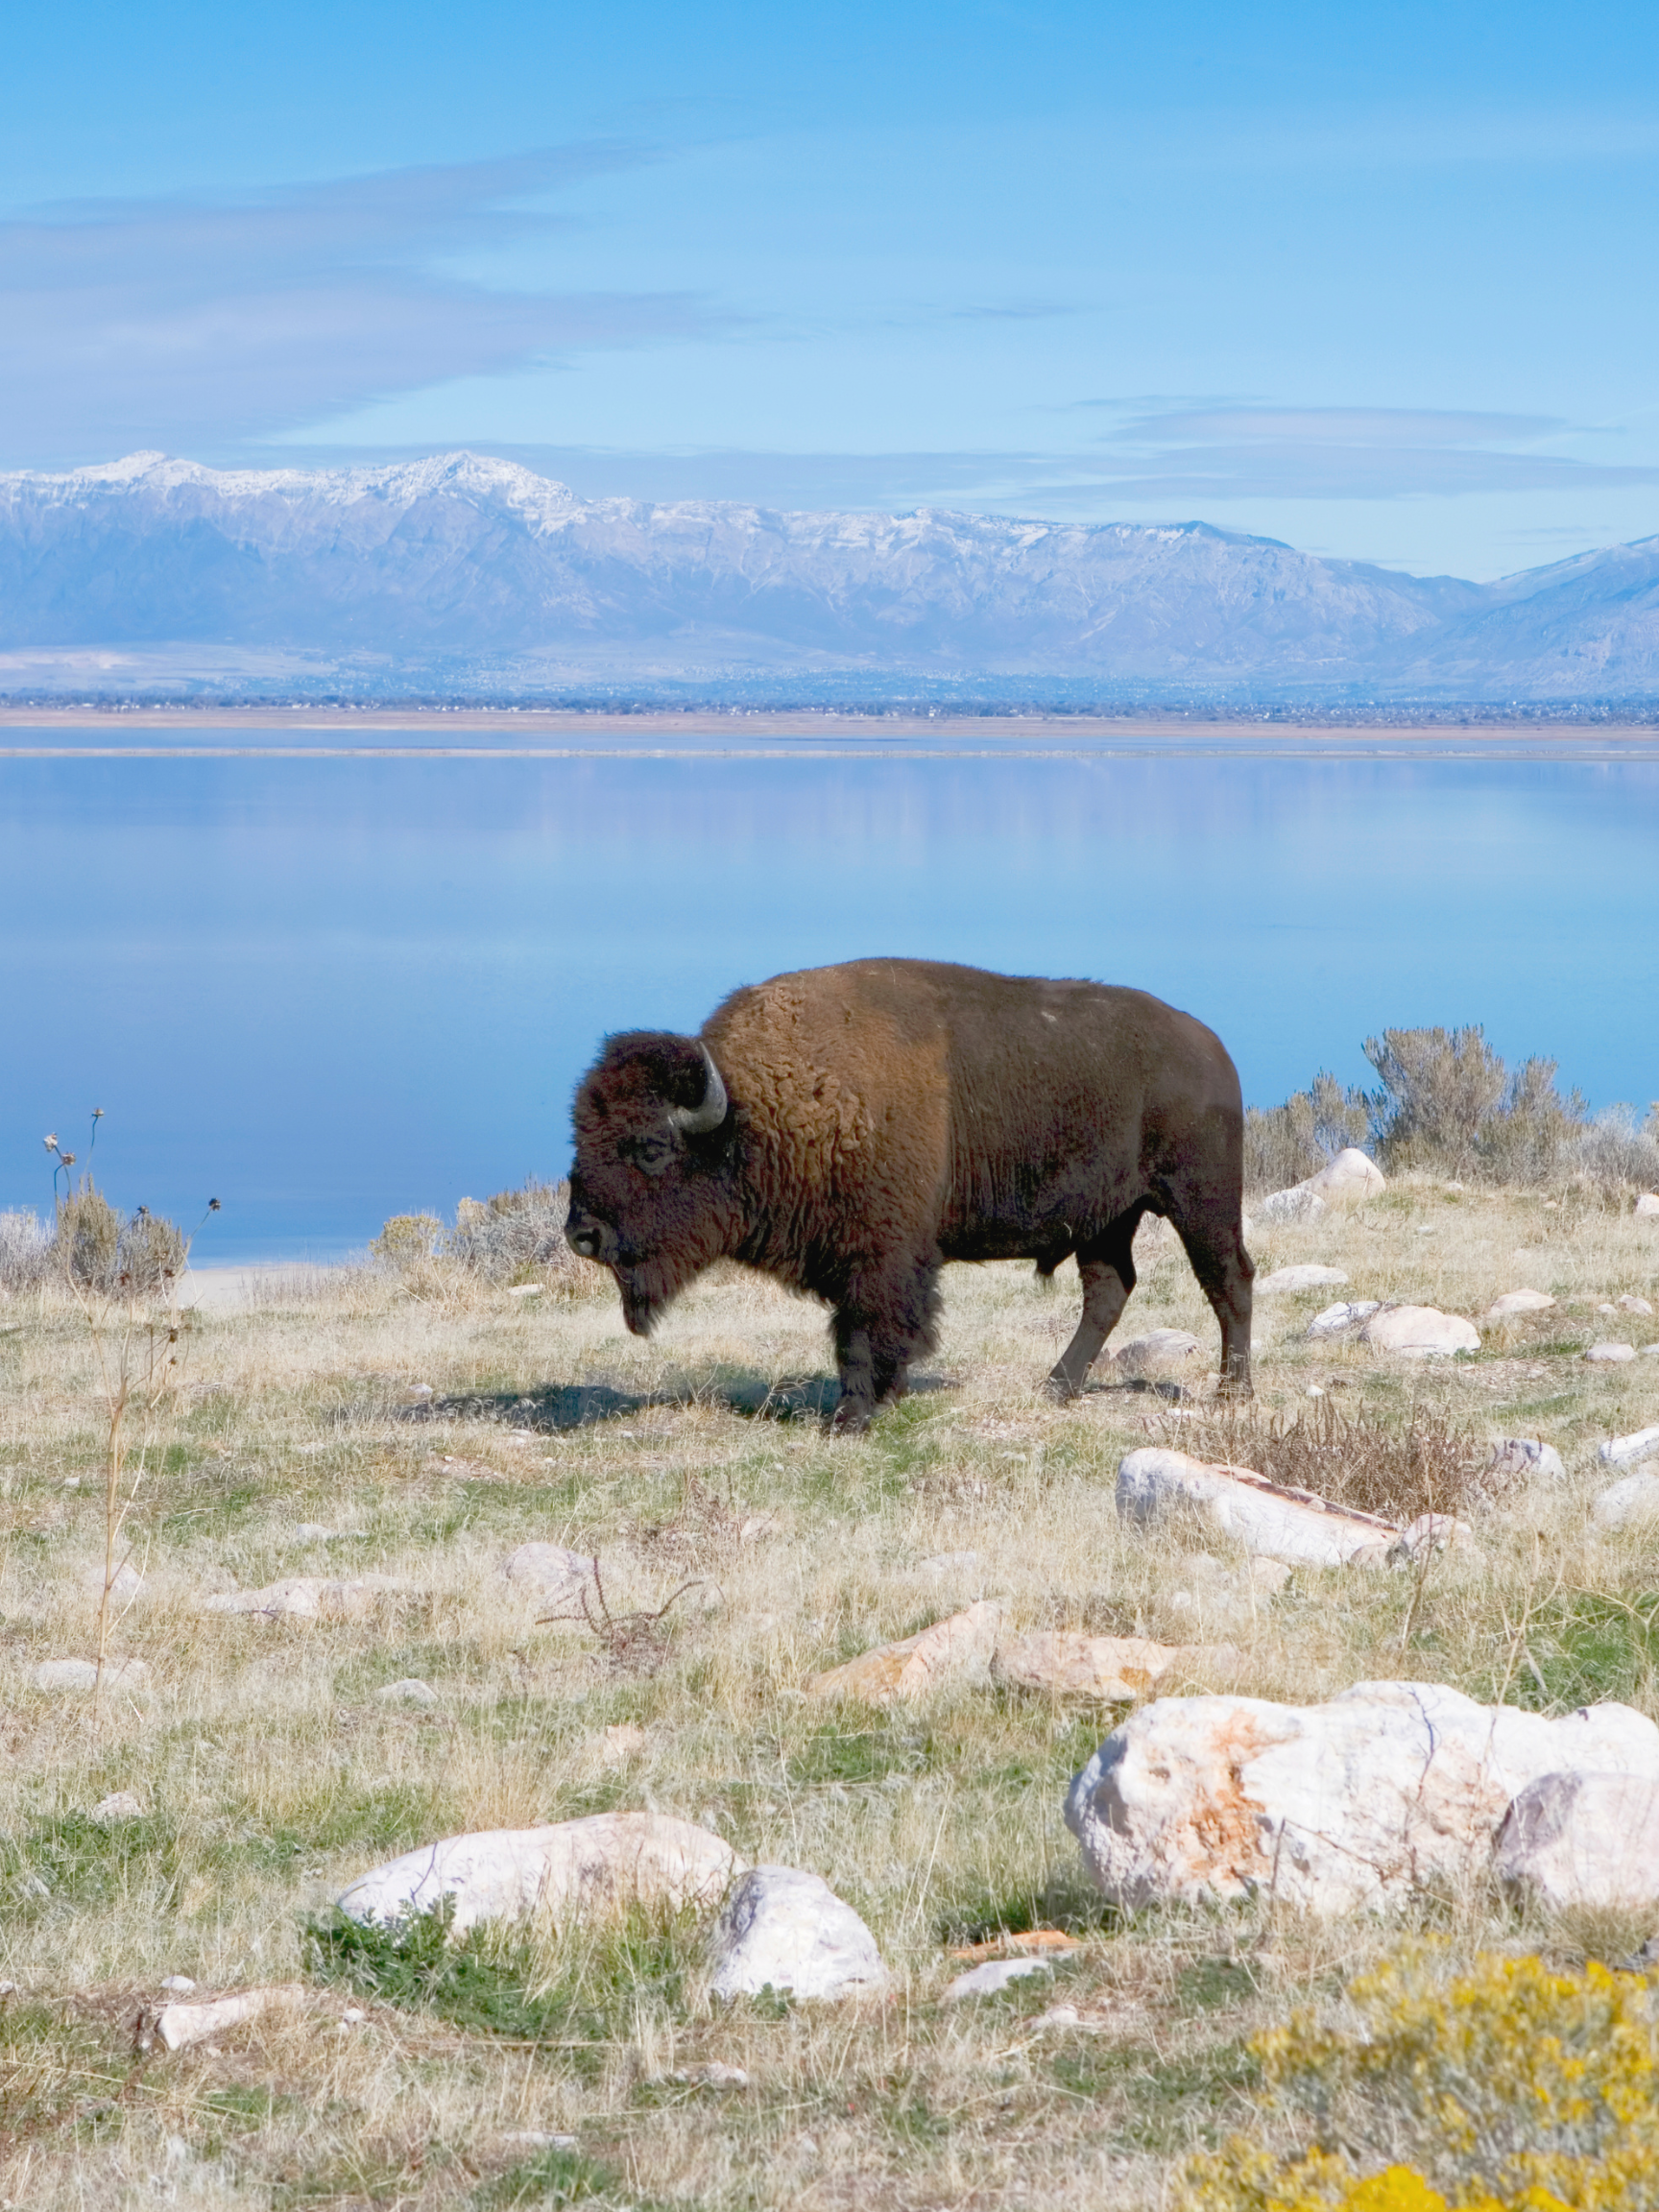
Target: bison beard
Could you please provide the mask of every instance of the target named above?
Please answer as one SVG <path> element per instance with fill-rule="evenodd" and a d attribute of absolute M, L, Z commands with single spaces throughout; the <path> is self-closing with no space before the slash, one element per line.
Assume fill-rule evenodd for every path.
<path fill-rule="evenodd" d="M 945 1262 L 1029 1257 L 1046 1275 L 1075 1254 L 1085 1301 L 1077 1332 L 1048 1381 L 1060 1396 L 1079 1391 L 1134 1286 L 1133 1237 L 1145 1213 L 1170 1219 L 1221 1325 L 1222 1386 L 1248 1391 L 1252 1272 L 1241 1233 L 1242 1113 L 1237 1074 L 1220 1042 L 1198 1022 L 1142 993 L 1082 982 L 1005 977 L 946 964 L 890 959 L 805 972 L 733 993 L 695 1038 L 645 1032 L 612 1037 L 578 1091 L 567 1238 L 575 1251 L 612 1268 L 630 1331 L 644 1334 L 669 1301 L 713 1260 L 728 1256 L 830 1303 L 841 1388 L 836 1424 L 861 1428 L 876 1406 L 903 1392 L 909 1361 L 932 1346 Z"/>

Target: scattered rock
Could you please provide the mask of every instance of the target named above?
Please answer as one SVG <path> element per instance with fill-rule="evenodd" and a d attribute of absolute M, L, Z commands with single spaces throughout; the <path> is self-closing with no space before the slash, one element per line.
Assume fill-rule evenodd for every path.
<path fill-rule="evenodd" d="M 1532 1289 L 1520 1289 L 1504 1293 L 1495 1299 L 1483 1317 L 1489 1321 L 1498 1321 L 1524 1314 L 1547 1310 L 1554 1308 L 1556 1302 L 1552 1296 Z"/>
<path fill-rule="evenodd" d="M 633 1904 L 712 1905 L 740 1866 L 729 1844 L 708 1831 L 665 1815 L 637 1812 L 595 1815 L 526 1830 L 487 1832 L 451 1838 L 408 1853 L 358 1879 L 337 1900 L 342 1911 L 361 1921 L 394 1921 L 427 1910 L 448 1895 L 455 1899 L 453 1929 L 458 1934 L 482 1921 L 548 1911 L 558 1923 L 590 1911 L 613 1911 Z"/>
<path fill-rule="evenodd" d="M 1318 1264 L 1298 1264 L 1284 1267 L 1255 1281 L 1254 1290 L 1257 1295 L 1299 1292 L 1318 1287 L 1345 1285 L 1350 1279 L 1342 1269 Z"/>
<path fill-rule="evenodd" d="M 1183 1511 L 1197 1511 L 1257 1556 L 1264 1555 L 1293 1564 L 1341 1566 L 1365 1546 L 1396 1540 L 1398 1527 L 1379 1517 L 1331 1505 L 1311 1493 L 1275 1484 L 1252 1470 L 1210 1464 L 1169 1449 L 1146 1447 L 1130 1452 L 1118 1465 L 1116 1504 L 1122 1519 L 1149 1524 Z"/>
<path fill-rule="evenodd" d="M 1170 1669 L 1205 1671 L 1237 1664 L 1238 1654 L 1223 1647 L 1166 1645 L 1147 1639 L 1094 1636 L 1074 1631 L 1033 1631 L 998 1645 L 992 1667 L 994 1677 L 1028 1689 L 1119 1702 L 1144 1696 Z"/>
<path fill-rule="evenodd" d="M 1256 1556 L 1249 1561 L 1248 1580 L 1258 1595 L 1271 1596 L 1281 1593 L 1290 1580 L 1291 1568 L 1282 1560 L 1264 1556 Z"/>
<path fill-rule="evenodd" d="M 171 2053 L 250 2022 L 272 2009 L 289 2009 L 304 2004 L 308 1993 L 302 1984 L 278 1984 L 252 1988 L 202 2004 L 171 2003 L 153 2014 L 141 2014 L 136 2041 L 140 2053 L 153 2050 L 157 2039 Z"/>
<path fill-rule="evenodd" d="M 111 1603 L 126 1607 L 139 1596 L 143 1587 L 143 1577 L 129 1561 L 124 1561 L 117 1568 L 109 1583 L 108 1593 Z M 100 1564 L 88 1570 L 82 1578 L 82 1586 L 95 1603 L 102 1598 L 105 1588 L 105 1568 Z"/>
<path fill-rule="evenodd" d="M 1142 1336 L 1130 1339 L 1116 1348 L 1113 1355 L 1114 1363 L 1121 1371 L 1132 1376 L 1145 1378 L 1164 1373 L 1201 1355 L 1203 1348 L 1198 1337 L 1189 1332 L 1173 1329 L 1157 1329 Z"/>
<path fill-rule="evenodd" d="M 1371 1159 L 1357 1147 L 1346 1147 L 1303 1186 L 1319 1195 L 1329 1204 L 1353 1206 L 1379 1195 L 1387 1189 L 1386 1178 Z"/>
<path fill-rule="evenodd" d="M 206 1612 L 246 1615 L 268 1619 L 281 1618 L 352 1620 L 368 1618 L 386 1596 L 403 1587 L 391 1576 L 372 1575 L 356 1578 L 289 1577 L 259 1589 L 214 1594 L 204 1600 L 202 1609 Z"/>
<path fill-rule="evenodd" d="M 410 1677 L 399 1679 L 377 1690 L 374 1695 L 377 1701 L 390 1705 L 399 1704 L 415 1706 L 427 1709 L 436 1708 L 440 1702 L 439 1696 L 429 1684 L 419 1678 Z"/>
<path fill-rule="evenodd" d="M 618 1765 L 643 1753 L 648 1746 L 649 1740 L 644 1729 L 633 1723 L 609 1724 L 604 1730 L 600 1743 L 601 1756 L 607 1765 Z"/>
<path fill-rule="evenodd" d="M 948 2003 L 998 1993 L 1015 1982 L 1035 1975 L 1048 1975 L 1052 1970 L 1049 1960 L 1040 1958 L 992 1960 L 956 1976 L 941 1992 L 941 2002 Z"/>
<path fill-rule="evenodd" d="M 403 1395 L 405 1404 L 416 1406 L 425 1405 L 431 1401 L 435 1394 L 433 1386 L 424 1382 L 415 1382 L 406 1386 Z"/>
<path fill-rule="evenodd" d="M 1659 1216 L 1659 1193 L 1645 1193 L 1638 1197 L 1635 1203 L 1634 1211 L 1637 1215 L 1648 1217 Z"/>
<path fill-rule="evenodd" d="M 500 1574 L 513 1586 L 541 1603 L 574 1602 L 585 1581 L 592 1578 L 594 1559 L 549 1542 L 529 1542 L 518 1547 L 501 1563 Z"/>
<path fill-rule="evenodd" d="M 1628 1911 L 1659 1904 L 1659 1780 L 1634 1773 L 1581 1771 L 1551 1772 L 1533 1781 L 1514 1796 L 1496 1839 L 1495 1867 L 1505 1889 L 1518 1898 L 1559 1910 L 1576 1906 Z"/>
<path fill-rule="evenodd" d="M 1607 1531 L 1618 1531 L 1659 1518 L 1659 1460 L 1645 1465 L 1600 1493 L 1592 1504 L 1591 1517 L 1594 1524 Z"/>
<path fill-rule="evenodd" d="M 1621 1437 L 1612 1438 L 1599 1448 L 1599 1457 L 1603 1464 L 1623 1464 L 1642 1459 L 1659 1451 L 1659 1424 Z"/>
<path fill-rule="evenodd" d="M 1326 1199 L 1305 1183 L 1269 1194 L 1256 1203 L 1251 1217 L 1254 1223 L 1280 1225 L 1310 1222 L 1322 1216 L 1328 1210 Z"/>
<path fill-rule="evenodd" d="M 715 2059 L 676 2071 L 670 2078 L 674 2081 L 691 2086 L 717 2089 L 731 2089 L 747 2088 L 750 2079 L 747 2069 Z"/>
<path fill-rule="evenodd" d="M 1419 1516 L 1401 1532 L 1396 1548 L 1407 1561 L 1415 1561 L 1429 1554 L 1438 1554 L 1454 1549 L 1468 1551 L 1478 1548 L 1474 1531 L 1469 1525 L 1452 1516 L 1430 1512 Z"/>
<path fill-rule="evenodd" d="M 982 1600 L 907 1639 L 875 1648 L 847 1663 L 809 1678 L 804 1686 L 809 1699 L 851 1698 L 875 1704 L 925 1695 L 948 1679 L 989 1665 L 996 1644 L 1000 1613 L 996 1605 Z"/>
<path fill-rule="evenodd" d="M 333 1540 L 338 1532 L 326 1525 L 311 1522 L 303 1522 L 294 1526 L 291 1531 L 291 1540 L 298 1543 L 325 1543 Z"/>
<path fill-rule="evenodd" d="M 508 1287 L 507 1294 L 510 1298 L 520 1301 L 537 1298 L 542 1295 L 543 1286 L 540 1282 Z"/>
<path fill-rule="evenodd" d="M 1126 1909 L 1172 1899 L 1196 1904 L 1264 1892 L 1299 1909 L 1330 1913 L 1403 1902 L 1413 1893 L 1460 1887 L 1481 1875 L 1509 1801 L 1544 1773 L 1603 1771 L 1659 1778 L 1659 1727 L 1628 1707 L 1610 1703 L 1553 1719 L 1505 1707 L 1488 1707 L 1437 1685 L 1383 1682 L 1358 1685 L 1326 1704 L 1298 1708 L 1259 1699 L 1218 1696 L 1160 1699 L 1127 1718 L 1071 1783 L 1065 1813 L 1094 1882 L 1108 1898 Z"/>
<path fill-rule="evenodd" d="M 1361 1333 L 1361 1340 L 1374 1348 L 1409 1358 L 1445 1357 L 1479 1349 L 1479 1334 L 1471 1321 L 1426 1307 L 1395 1306 L 1383 1308 L 1367 1321 Z"/>
<path fill-rule="evenodd" d="M 198 1985 L 192 1978 L 180 1974 L 164 1977 L 157 1986 L 162 1990 L 173 1994 L 187 1995 L 194 1993 Z"/>
<path fill-rule="evenodd" d="M 549 2150 L 573 2151 L 578 2147 L 578 2137 L 568 2133 L 537 2129 L 516 2129 L 505 2132 L 499 2139 L 504 2147 L 530 2152 Z"/>
<path fill-rule="evenodd" d="M 739 1530 L 739 1544 L 746 1545 L 761 1541 L 777 1533 L 779 1526 L 777 1515 L 767 1512 L 744 1519 Z"/>
<path fill-rule="evenodd" d="M 1654 1309 L 1651 1302 L 1640 1296 L 1626 1293 L 1620 1296 L 1616 1302 L 1619 1310 L 1649 1317 L 1654 1313 Z"/>
<path fill-rule="evenodd" d="M 1357 1330 L 1381 1310 L 1381 1301 L 1354 1301 L 1334 1304 L 1324 1310 L 1310 1322 L 1306 1334 L 1310 1339 L 1316 1340 L 1342 1335 Z"/>
<path fill-rule="evenodd" d="M 74 1658 L 43 1662 L 36 1668 L 33 1678 L 35 1687 L 41 1692 L 63 1693 L 93 1690 L 98 1684 L 98 1667 L 94 1660 Z M 138 1694 L 148 1689 L 152 1671 L 146 1663 L 133 1657 L 123 1660 L 107 1660 L 104 1669 L 104 1689 Z"/>
<path fill-rule="evenodd" d="M 131 1819 L 143 1817 L 143 1807 L 134 1793 L 123 1791 L 107 1795 L 92 1808 L 88 1818 L 101 1825 L 113 1825 Z"/>
<path fill-rule="evenodd" d="M 788 1867 L 762 1865 L 744 1875 L 737 1883 L 712 1938 L 713 1993 L 721 1998 L 758 1993 L 767 1987 L 806 2000 L 884 1992 L 891 1980 L 871 1933 L 859 1916 L 816 1875 Z"/>
<path fill-rule="evenodd" d="M 1534 1438 L 1505 1438 L 1494 1441 L 1490 1465 L 1491 1476 L 1497 1479 L 1493 1487 L 1502 1488 L 1507 1480 L 1561 1482 L 1566 1479 L 1566 1471 L 1558 1452 L 1554 1447 Z"/>
<path fill-rule="evenodd" d="M 1582 1356 L 1587 1362 L 1606 1364 L 1621 1364 L 1633 1361 L 1638 1357 L 1634 1346 L 1623 1342 L 1599 1342 L 1589 1347 Z"/>

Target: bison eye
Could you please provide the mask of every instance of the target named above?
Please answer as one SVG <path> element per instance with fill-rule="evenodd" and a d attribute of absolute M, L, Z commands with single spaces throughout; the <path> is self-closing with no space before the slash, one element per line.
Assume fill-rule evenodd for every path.
<path fill-rule="evenodd" d="M 676 1150 L 674 1140 L 667 1133 L 654 1133 L 637 1139 L 625 1148 L 627 1157 L 645 1173 L 656 1176 L 661 1173 L 672 1164 Z"/>

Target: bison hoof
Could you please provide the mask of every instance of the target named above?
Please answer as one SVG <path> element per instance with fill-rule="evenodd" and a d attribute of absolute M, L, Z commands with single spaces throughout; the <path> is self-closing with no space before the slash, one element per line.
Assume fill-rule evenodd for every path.
<path fill-rule="evenodd" d="M 828 1426 L 832 1433 L 845 1434 L 860 1433 L 867 1429 L 874 1409 L 862 1400 L 844 1397 L 831 1411 Z"/>
<path fill-rule="evenodd" d="M 1047 1377 L 1043 1386 L 1044 1395 L 1055 1403 L 1062 1404 L 1070 1403 L 1082 1394 L 1081 1382 L 1075 1382 L 1058 1369 Z"/>

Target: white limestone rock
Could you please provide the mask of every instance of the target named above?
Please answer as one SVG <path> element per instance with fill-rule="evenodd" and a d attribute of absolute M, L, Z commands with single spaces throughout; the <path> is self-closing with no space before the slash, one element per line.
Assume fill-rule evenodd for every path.
<path fill-rule="evenodd" d="M 1611 1438 L 1599 1448 L 1599 1457 L 1603 1464 L 1618 1465 L 1638 1461 L 1659 1453 L 1659 1424 L 1623 1436 Z"/>
<path fill-rule="evenodd" d="M 1552 1296 L 1531 1289 L 1518 1289 L 1502 1294 L 1494 1300 L 1483 1317 L 1491 1323 L 1555 1308 L 1556 1301 Z"/>
<path fill-rule="evenodd" d="M 1318 1219 L 1328 1211 L 1326 1199 L 1304 1183 L 1268 1194 L 1256 1203 L 1251 1215 L 1252 1224 L 1276 1225 L 1304 1224 Z"/>
<path fill-rule="evenodd" d="M 1379 1195 L 1387 1189 L 1386 1178 L 1371 1159 L 1357 1147 L 1346 1147 L 1306 1183 L 1305 1187 L 1322 1198 L 1328 1205 L 1354 1206 Z"/>
<path fill-rule="evenodd" d="M 1381 1302 L 1373 1300 L 1337 1303 L 1325 1309 L 1310 1322 L 1306 1334 L 1309 1339 L 1319 1340 L 1346 1335 L 1358 1330 L 1381 1310 Z"/>
<path fill-rule="evenodd" d="M 1558 1452 L 1554 1447 L 1534 1438 L 1503 1438 L 1493 1442 L 1490 1467 L 1495 1488 L 1502 1488 L 1513 1481 L 1534 1481 L 1560 1482 L 1566 1480 L 1566 1469 Z"/>
<path fill-rule="evenodd" d="M 1599 1494 L 1591 1507 L 1592 1523 L 1607 1532 L 1617 1532 L 1659 1520 L 1659 1460 L 1646 1463 Z"/>
<path fill-rule="evenodd" d="M 817 1875 L 787 1867 L 762 1864 L 738 1880 L 712 1937 L 713 1994 L 723 1998 L 758 1993 L 767 1987 L 806 2000 L 882 1993 L 891 1980 L 868 1926 Z"/>
<path fill-rule="evenodd" d="M 500 1575 L 517 1592 L 541 1603 L 559 1603 L 576 1600 L 585 1582 L 592 1578 L 594 1559 L 553 1543 L 538 1541 L 521 1544 L 501 1562 Z"/>
<path fill-rule="evenodd" d="M 1365 1323 L 1360 1340 L 1373 1348 L 1409 1358 L 1452 1357 L 1457 1353 L 1479 1351 L 1480 1343 L 1479 1332 L 1471 1321 L 1426 1306 L 1391 1306 L 1382 1308 Z"/>
<path fill-rule="evenodd" d="M 1051 1974 L 1051 1962 L 1042 1959 L 1013 1959 L 988 1961 L 957 1975 L 941 1992 L 941 2002 L 950 2003 L 998 1993 L 1017 1981 L 1033 1976 Z"/>
<path fill-rule="evenodd" d="M 1659 1727 L 1630 1708 L 1611 1703 L 1552 1719 L 1505 1707 L 1492 1708 L 1437 1685 L 1382 1682 L 1358 1685 L 1326 1704 L 1299 1708 L 1253 1698 L 1215 1696 L 1160 1699 L 1128 1717 L 1071 1783 L 1065 1813 L 1094 1883 L 1111 1901 L 1129 1910 L 1168 1899 L 1202 1904 L 1266 1892 L 1298 1909 L 1326 1913 L 1398 1904 L 1422 1891 L 1462 1887 L 1481 1876 L 1510 1800 L 1544 1774 L 1574 1770 L 1637 1775 L 1659 1783 Z"/>
<path fill-rule="evenodd" d="M 1095 1636 L 1076 1631 L 1031 1631 L 1000 1643 L 992 1665 L 994 1678 L 1026 1689 L 1118 1702 L 1144 1697 L 1171 1669 L 1214 1671 L 1238 1665 L 1238 1653 L 1225 1647 L 1163 1644 L 1149 1639 Z"/>
<path fill-rule="evenodd" d="M 1304 1292 L 1308 1289 L 1347 1285 L 1349 1278 L 1343 1269 L 1310 1263 L 1286 1266 L 1256 1279 L 1254 1290 L 1257 1295 Z"/>
<path fill-rule="evenodd" d="M 1367 1546 L 1397 1541 L 1399 1528 L 1379 1517 L 1332 1505 L 1309 1492 L 1275 1484 L 1252 1470 L 1210 1464 L 1167 1448 L 1142 1447 L 1127 1454 L 1119 1465 L 1117 1481 L 1117 1509 L 1123 1520 L 1150 1524 L 1183 1512 L 1196 1512 L 1256 1554 L 1293 1564 L 1341 1566 Z"/>
<path fill-rule="evenodd" d="M 1659 1780 L 1641 1774 L 1577 1770 L 1551 1772 L 1529 1783 L 1511 1802 L 1498 1834 L 1494 1863 L 1502 1885 L 1517 1899 L 1555 1909 L 1583 1907 L 1634 1911 L 1659 1905 Z"/>
<path fill-rule="evenodd" d="M 1118 1368 L 1133 1377 L 1147 1378 L 1166 1374 L 1201 1356 L 1203 1348 L 1198 1337 L 1188 1331 L 1161 1328 L 1126 1341 L 1114 1349 L 1113 1359 Z"/>
<path fill-rule="evenodd" d="M 1618 1310 L 1651 1318 L 1654 1311 L 1653 1304 L 1647 1299 L 1637 1295 L 1625 1293 L 1620 1295 L 1615 1303 Z"/>
<path fill-rule="evenodd" d="M 252 1988 L 199 2004 L 176 2003 L 165 2006 L 153 2015 L 142 2015 L 136 2040 L 140 2053 L 153 2050 L 157 2039 L 172 2053 L 247 2024 L 273 2010 L 292 2010 L 303 2006 L 309 1993 L 302 1984 L 277 1984 Z"/>
<path fill-rule="evenodd" d="M 485 1832 L 450 1838 L 409 1853 L 358 1878 L 337 1900 L 341 1910 L 357 1920 L 394 1922 L 428 1910 L 449 1896 L 454 1898 L 453 1931 L 460 1933 L 482 1921 L 517 1918 L 545 1911 L 558 1925 L 589 1912 L 619 1911 L 634 1903 L 666 1904 L 673 1910 L 717 1903 L 741 1864 L 726 1841 L 709 1831 L 666 1815 L 637 1812 L 595 1815 L 526 1830 Z"/>
<path fill-rule="evenodd" d="M 403 1678 L 382 1687 L 373 1694 L 377 1701 L 389 1705 L 407 1705 L 426 1709 L 436 1708 L 440 1702 L 438 1695 L 429 1684 L 420 1678 Z"/>
<path fill-rule="evenodd" d="M 136 1795 L 130 1791 L 123 1791 L 111 1793 L 100 1800 L 90 1811 L 87 1818 L 102 1826 L 113 1826 L 128 1820 L 143 1817 L 143 1807 Z"/>
<path fill-rule="evenodd" d="M 1587 1362 L 1601 1364 L 1622 1364 L 1634 1361 L 1637 1356 L 1635 1346 L 1624 1342 L 1604 1341 L 1594 1344 L 1585 1350 L 1582 1356 Z"/>
<path fill-rule="evenodd" d="M 1634 1211 L 1637 1216 L 1651 1217 L 1659 1216 L 1659 1193 L 1644 1193 L 1636 1199 Z"/>
<path fill-rule="evenodd" d="M 247 1615 L 272 1620 L 281 1618 L 345 1620 L 364 1619 L 372 1615 L 385 1596 L 403 1587 L 394 1578 L 380 1575 L 350 1578 L 287 1577 L 260 1589 L 213 1594 L 203 1601 L 204 1612 Z"/>

